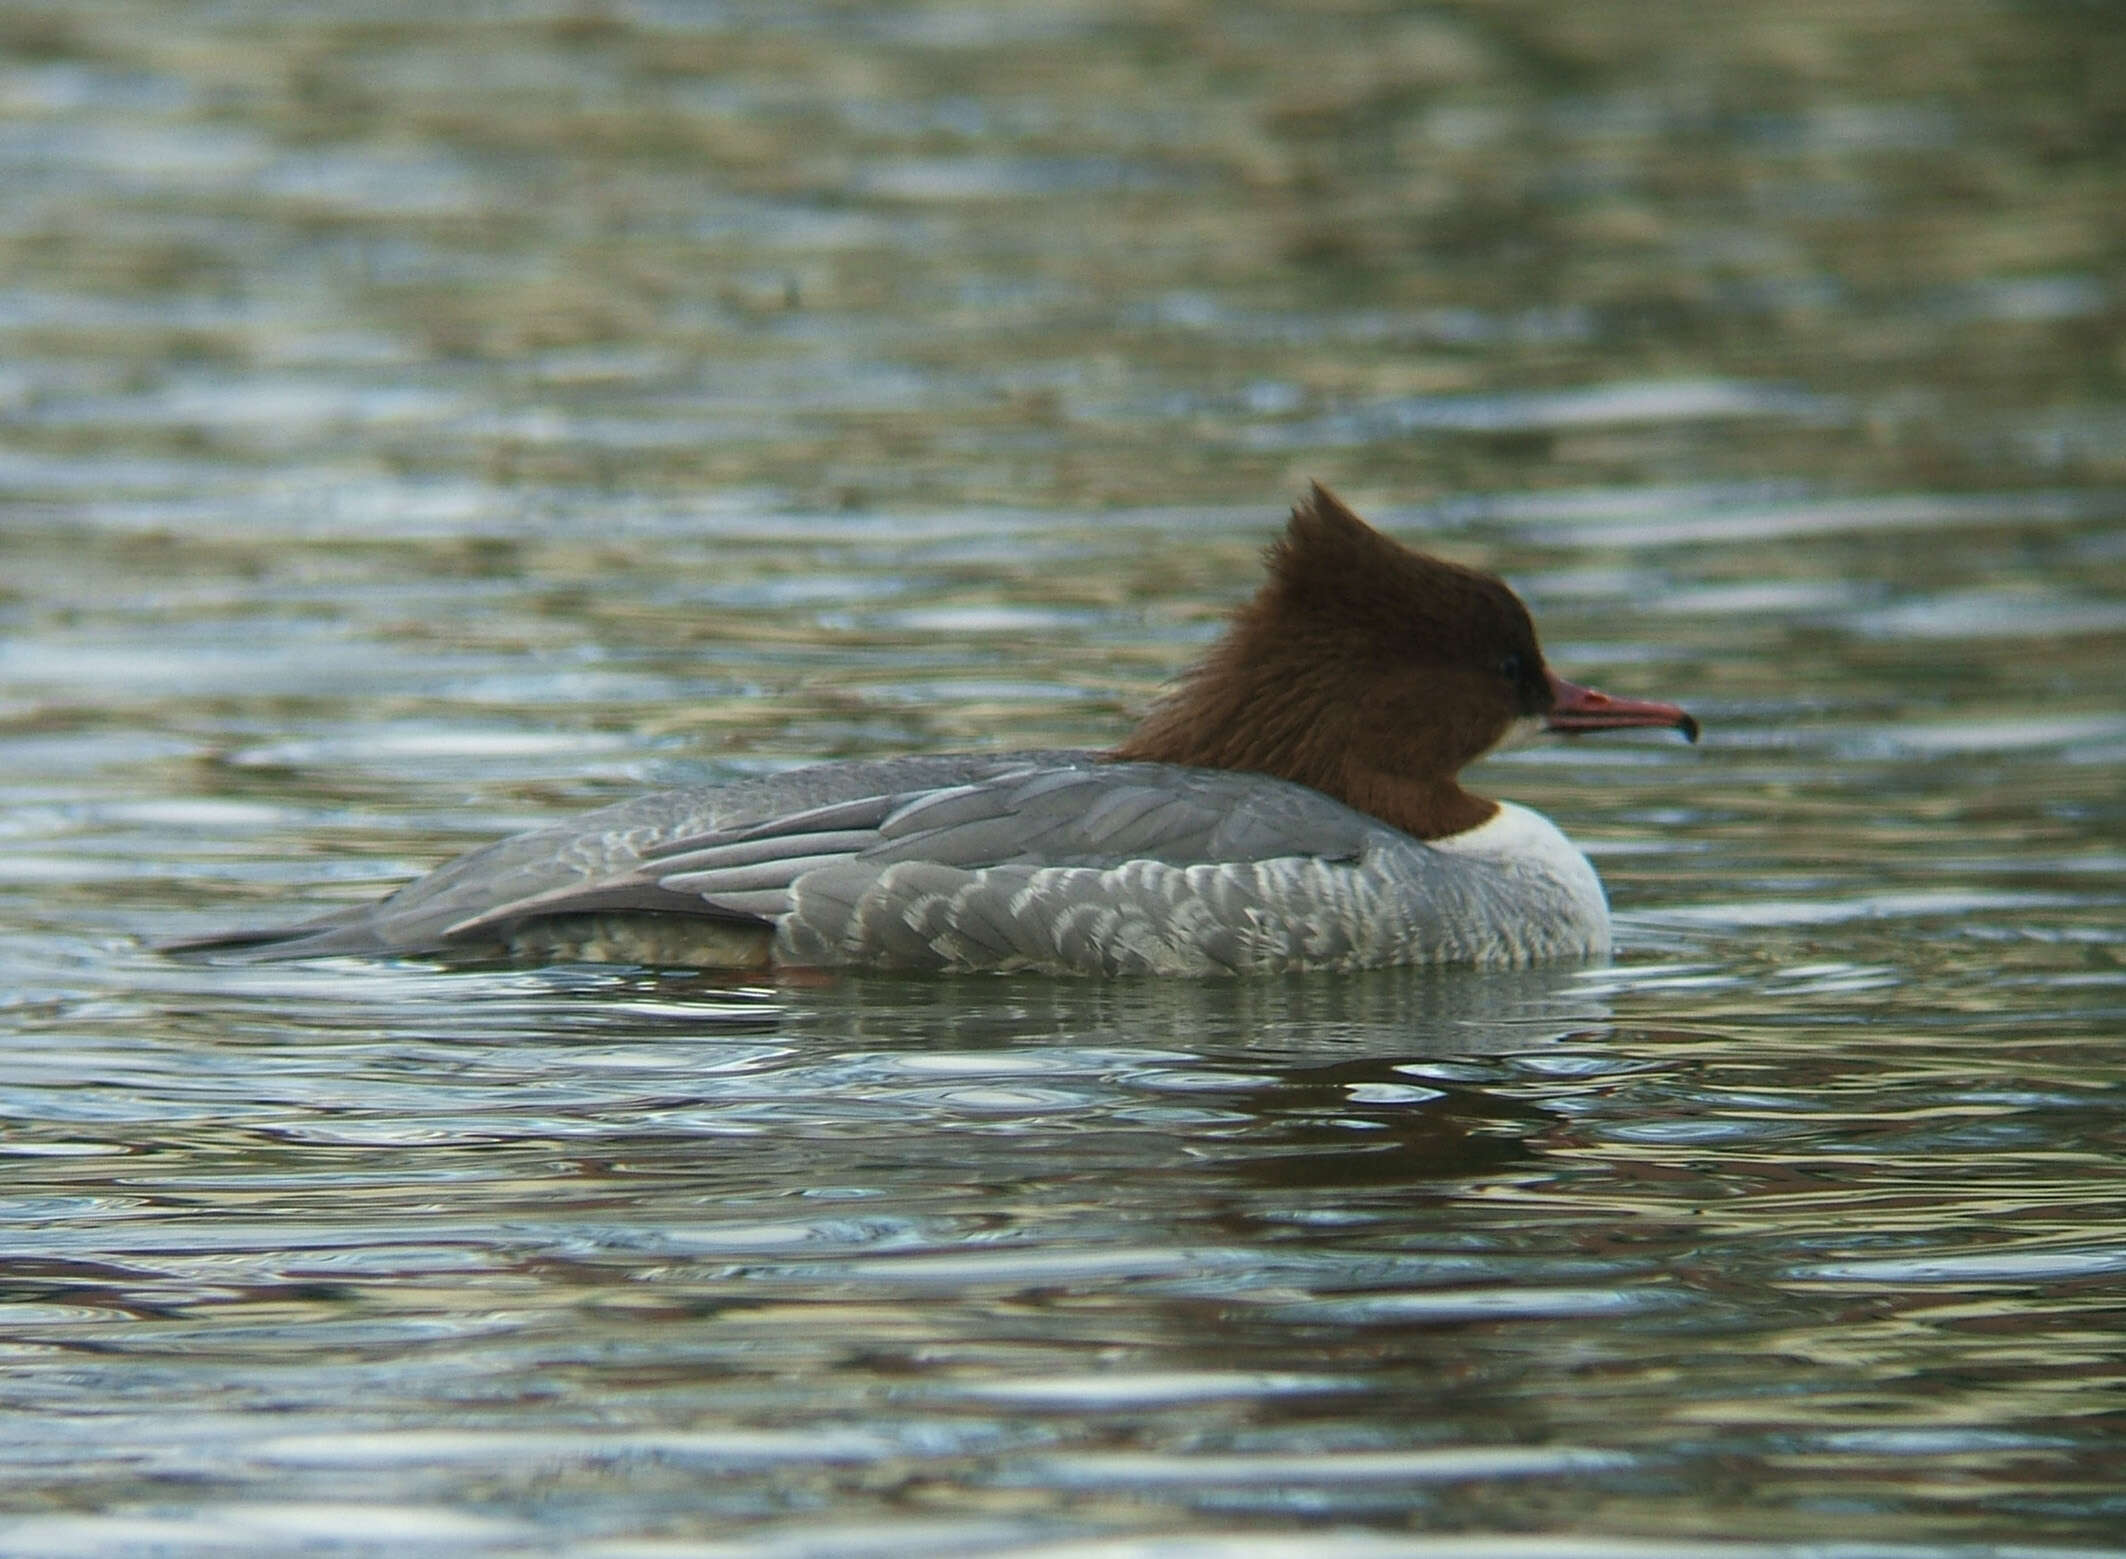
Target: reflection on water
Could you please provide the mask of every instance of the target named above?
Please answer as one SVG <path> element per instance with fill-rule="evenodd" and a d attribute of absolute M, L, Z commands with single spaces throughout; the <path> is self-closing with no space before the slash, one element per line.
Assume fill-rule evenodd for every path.
<path fill-rule="evenodd" d="M 445 15 L 295 3 L 173 11 L 113 3 L 0 15 L 0 1553 L 1150 1554 L 1772 1556 L 1839 1541 L 1887 1555 L 2120 1553 L 2122 802 L 2118 669 L 2126 596 L 2115 113 L 2120 31 L 2094 7 L 1500 7 L 494 7 Z M 848 754 L 1109 741 L 1251 584 L 1278 510 L 1307 476 L 1524 589 L 1562 671 L 1691 705 L 1708 739 L 1527 747 L 1491 762 L 1482 784 L 1543 808 L 1591 848 L 1620 911 L 1615 967 L 1196 984 L 864 979 L 754 987 L 643 969 L 176 965 L 149 941 L 364 899 L 467 846 L 632 792 Z"/>

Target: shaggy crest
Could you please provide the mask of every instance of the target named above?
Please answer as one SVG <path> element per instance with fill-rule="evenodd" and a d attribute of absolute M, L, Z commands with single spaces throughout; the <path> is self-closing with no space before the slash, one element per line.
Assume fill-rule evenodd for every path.
<path fill-rule="evenodd" d="M 1315 483 L 1268 554 L 1269 578 L 1207 657 L 1114 753 L 1114 757 L 1259 772 L 1305 784 L 1424 838 L 1459 832 L 1493 816 L 1496 804 L 1462 790 L 1455 777 L 1463 766 L 1500 743 L 1521 718 L 1544 715 L 1552 705 L 1550 682 L 1528 613 L 1509 588 L 1492 576 L 1415 551 L 1375 531 L 1325 488 Z"/>

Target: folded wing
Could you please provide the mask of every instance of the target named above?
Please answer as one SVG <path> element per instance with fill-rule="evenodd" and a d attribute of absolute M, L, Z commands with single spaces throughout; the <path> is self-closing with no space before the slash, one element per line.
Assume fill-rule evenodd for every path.
<path fill-rule="evenodd" d="M 1147 914 L 1179 926 L 1223 902 L 1246 934 L 1253 899 L 1304 863 L 1354 863 L 1380 826 L 1320 794 L 1259 776 L 1102 761 L 1084 752 L 1041 752 L 831 764 L 713 789 L 661 792 L 468 853 L 383 900 L 280 931 L 242 932 L 190 944 L 272 957 L 433 952 L 505 943 L 518 927 L 561 917 L 610 914 L 697 917 L 776 930 L 786 960 L 916 967 L 976 966 L 984 947 L 1026 967 L 1096 967 L 1114 961 L 1088 950 L 1117 934 L 1095 928 L 1103 900 L 1120 893 Z"/>

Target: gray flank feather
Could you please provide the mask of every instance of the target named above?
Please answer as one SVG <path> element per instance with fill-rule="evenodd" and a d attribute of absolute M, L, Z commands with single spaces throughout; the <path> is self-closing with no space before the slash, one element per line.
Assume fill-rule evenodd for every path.
<path fill-rule="evenodd" d="M 1284 972 L 1449 961 L 1512 963 L 1605 950 L 1608 920 L 1591 867 L 1540 818 L 1522 827 L 1534 855 L 1434 848 L 1306 788 L 1252 774 L 1105 761 L 1080 751 L 905 758 L 823 765 L 715 788 L 659 792 L 464 855 L 385 899 L 278 932 L 235 933 L 213 944 L 249 957 L 421 953 L 538 941 L 535 932 L 602 917 L 651 916 L 668 932 L 655 944 L 685 954 L 691 925 L 705 953 L 773 935 L 773 959 L 783 965 L 1174 975 Z"/>

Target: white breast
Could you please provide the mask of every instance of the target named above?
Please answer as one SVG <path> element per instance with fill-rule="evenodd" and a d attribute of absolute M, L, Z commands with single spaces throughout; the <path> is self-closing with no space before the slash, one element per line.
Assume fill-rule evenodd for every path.
<path fill-rule="evenodd" d="M 1431 848 L 1492 870 L 1505 882 L 1524 891 L 1528 913 L 1556 921 L 1556 930 L 1580 929 L 1586 938 L 1586 952 L 1605 955 L 1609 946 L 1609 910 L 1604 890 L 1590 861 L 1549 819 L 1527 807 L 1500 801 L 1497 814 L 1487 822 L 1462 833 L 1427 841 Z"/>

